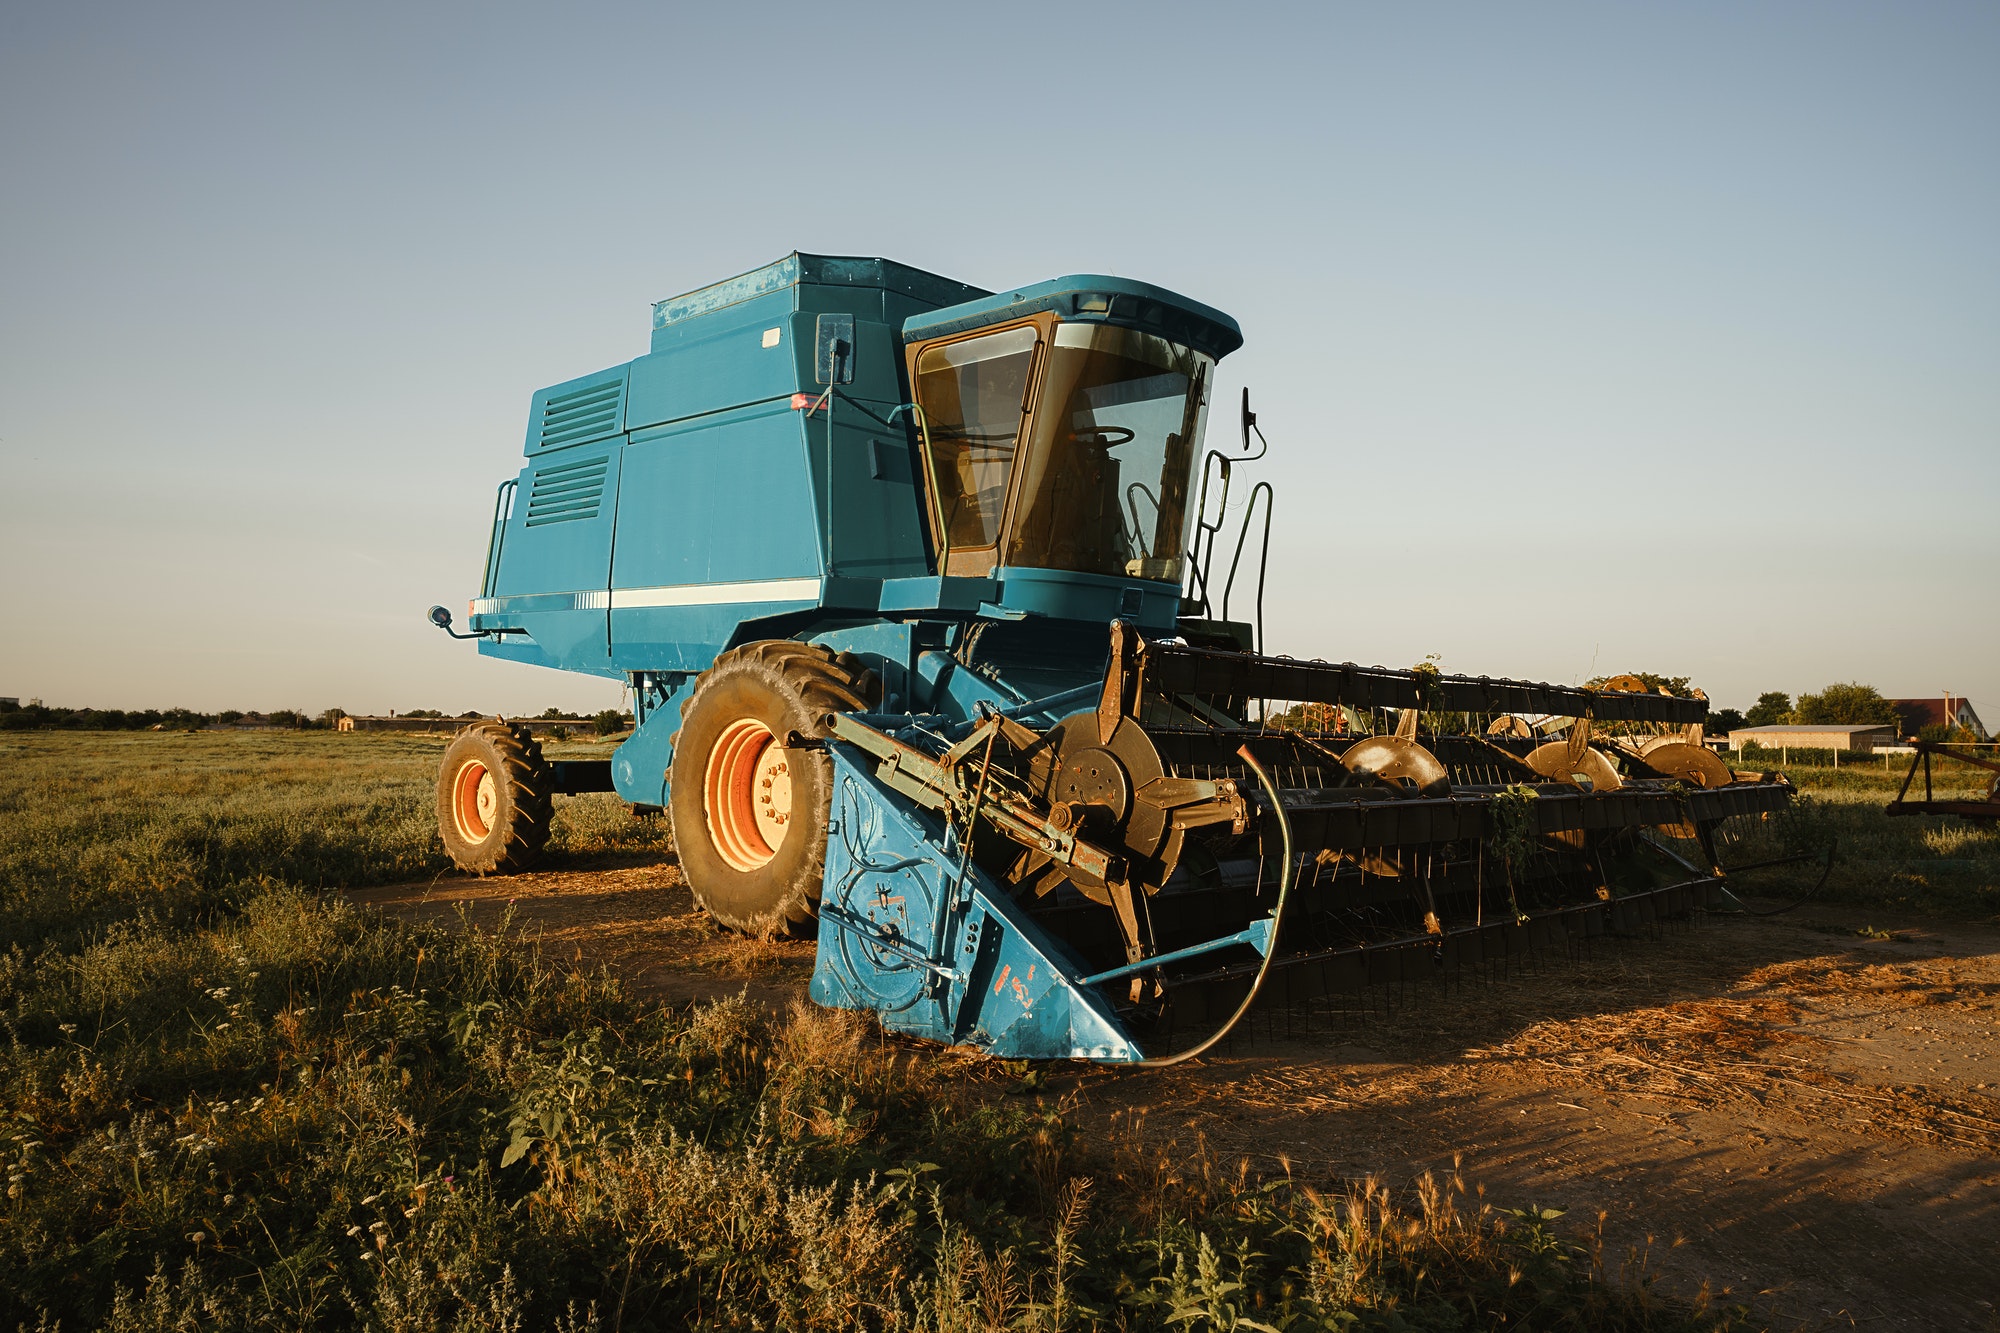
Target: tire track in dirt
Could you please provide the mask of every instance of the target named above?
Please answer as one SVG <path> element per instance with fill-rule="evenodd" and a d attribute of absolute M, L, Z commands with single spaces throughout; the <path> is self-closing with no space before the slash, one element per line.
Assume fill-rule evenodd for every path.
<path fill-rule="evenodd" d="M 1933 923 L 1890 941 L 1865 940 L 1833 909 L 1800 924 L 1734 920 L 1476 981 L 1425 1002 L 1293 1016 L 1291 1039 L 1274 1035 L 1138 1096 L 1135 1083 L 1088 1076 L 1072 1092 L 1117 1135 L 1143 1115 L 1155 1135 L 1171 1124 L 1213 1153 L 1316 1181 L 1373 1175 L 1398 1182 L 1456 1160 L 1496 1198 L 1563 1207 L 1616 1254 L 1638 1254 L 1670 1289 L 1693 1295 L 1707 1279 L 1725 1304 L 1748 1303 L 1780 1328 L 2000 1328 L 1993 1275 L 2000 1253 L 2000 938 L 1988 931 Z"/>

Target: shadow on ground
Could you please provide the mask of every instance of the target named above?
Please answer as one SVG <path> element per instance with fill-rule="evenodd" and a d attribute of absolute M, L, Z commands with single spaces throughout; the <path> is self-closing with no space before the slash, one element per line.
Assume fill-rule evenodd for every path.
<path fill-rule="evenodd" d="M 1370 1175 L 1396 1184 L 1456 1163 L 1495 1200 L 1567 1209 L 1567 1220 L 1685 1296 L 1707 1284 L 1722 1303 L 1748 1305 L 1778 1328 L 2000 1329 L 1994 1275 L 2000 1259 L 2000 934 L 1938 922 L 1880 923 L 1838 906 L 1812 906 L 1785 917 L 1719 919 L 1438 982 L 1264 1012 L 1211 1058 L 1152 1074 L 1070 1066 L 1049 1072 L 1044 1094 L 1062 1100 L 1082 1138 L 1150 1151 L 1208 1154 L 1256 1174 L 1285 1172 L 1314 1185 Z M 494 928 L 505 918 L 553 958 L 617 972 L 639 995 L 679 1003 L 741 993 L 777 1008 L 804 997 L 814 948 L 810 942 L 751 942 L 715 931 L 667 858 L 567 864 L 502 880 L 447 879 L 354 892 L 355 899 L 411 919 Z"/>

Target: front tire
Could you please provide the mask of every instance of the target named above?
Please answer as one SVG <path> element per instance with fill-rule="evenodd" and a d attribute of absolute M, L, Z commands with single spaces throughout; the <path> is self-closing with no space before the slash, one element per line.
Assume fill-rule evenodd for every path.
<path fill-rule="evenodd" d="M 440 833 L 447 852 L 459 870 L 477 875 L 518 873 L 533 866 L 549 836 L 553 805 L 551 773 L 529 728 L 491 720 L 472 723 L 457 733 L 446 750 L 437 782 L 437 805 Z"/>
<path fill-rule="evenodd" d="M 790 737 L 824 739 L 826 714 L 867 708 L 877 689 L 874 677 L 854 657 L 814 645 L 783 640 L 750 643 L 719 655 L 682 709 L 683 726 L 674 740 L 668 806 L 681 867 L 694 896 L 718 923 L 757 936 L 804 933 L 815 917 L 822 884 L 831 796 L 832 762 L 823 751 L 787 747 Z"/>

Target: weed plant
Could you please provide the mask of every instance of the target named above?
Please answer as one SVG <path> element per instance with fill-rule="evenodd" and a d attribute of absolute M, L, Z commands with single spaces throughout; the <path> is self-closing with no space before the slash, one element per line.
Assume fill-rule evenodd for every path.
<path fill-rule="evenodd" d="M 0 1328 L 154 1330 L 282 1328 L 647 1330 L 689 1328 L 1671 1329 L 1727 1327 L 1737 1316 L 1664 1301 L 1649 1289 L 1643 1255 L 1617 1260 L 1561 1229 L 1555 1210 L 1490 1208 L 1453 1176 L 1395 1192 L 1379 1184 L 1260 1179 L 1136 1127 L 1111 1142 L 1079 1141 L 1069 1108 L 1037 1095 L 1025 1071 L 890 1041 L 864 1016 L 806 1008 L 775 1016 L 738 1001 L 680 1009 L 636 1005 L 613 980 L 556 967 L 511 934 L 413 928 L 346 905 L 332 888 L 443 873 L 429 814 L 437 746 L 413 738 L 144 735 L 12 738 L 0 844 Z M 566 803 L 553 847 L 558 865 L 659 840 L 610 801 Z"/>

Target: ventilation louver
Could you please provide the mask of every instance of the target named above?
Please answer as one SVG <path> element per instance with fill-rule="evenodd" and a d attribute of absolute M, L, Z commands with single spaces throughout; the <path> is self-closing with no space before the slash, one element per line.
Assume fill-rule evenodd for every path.
<path fill-rule="evenodd" d="M 525 526 L 533 527 L 551 523 L 597 518 L 608 470 L 608 457 L 598 457 L 537 469 L 532 476 Z"/>
<path fill-rule="evenodd" d="M 615 432 L 618 428 L 624 382 L 620 378 L 548 398 L 542 406 L 538 448 L 549 449 Z"/>

